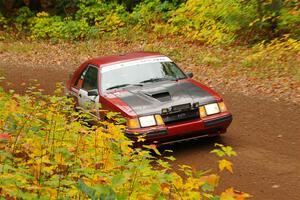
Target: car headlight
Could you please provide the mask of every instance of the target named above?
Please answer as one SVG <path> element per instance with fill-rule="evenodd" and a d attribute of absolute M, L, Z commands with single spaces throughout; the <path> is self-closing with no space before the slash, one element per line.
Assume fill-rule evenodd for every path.
<path fill-rule="evenodd" d="M 128 119 L 127 122 L 127 126 L 129 129 L 133 129 L 149 127 L 154 126 L 164 125 L 164 123 L 162 117 L 159 115 L 151 115 L 147 116 L 143 116 L 138 118 Z"/>
<path fill-rule="evenodd" d="M 153 115 L 149 116 L 147 116 L 139 117 L 139 119 L 141 127 L 146 127 L 155 126 L 156 124 L 156 123 L 155 119 Z"/>
<path fill-rule="evenodd" d="M 219 107 L 217 103 L 212 103 L 210 104 L 204 105 L 205 109 L 207 115 L 211 115 L 219 113 L 220 111 Z"/>
<path fill-rule="evenodd" d="M 199 107 L 199 110 L 200 118 L 206 117 L 206 116 L 224 112 L 228 111 L 227 110 L 227 109 L 224 102 L 222 100 L 222 102 L 207 104 Z"/>

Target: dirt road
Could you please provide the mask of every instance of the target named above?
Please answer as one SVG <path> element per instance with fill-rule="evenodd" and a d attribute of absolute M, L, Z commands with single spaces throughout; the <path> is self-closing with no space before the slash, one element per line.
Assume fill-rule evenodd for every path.
<path fill-rule="evenodd" d="M 170 146 L 167 149 L 174 149 L 174 154 L 177 159 L 174 164 L 189 164 L 198 169 L 211 169 L 217 166 L 217 158 L 213 155 L 208 153 L 214 148 L 214 143 L 217 142 L 232 146 L 239 155 L 233 159 L 234 167 L 234 174 L 232 175 L 226 172 L 222 174 L 220 190 L 232 186 L 238 190 L 245 191 L 253 195 L 253 199 L 264 200 L 300 200 L 300 106 L 289 104 L 285 102 L 273 102 L 269 99 L 255 96 L 247 97 L 240 93 L 232 93 L 228 91 L 219 91 L 223 96 L 234 116 L 234 120 L 227 133 L 219 141 L 205 139 L 199 141 Z M 13 89 L 20 93 L 24 92 L 24 86 L 20 86 L 23 82 L 28 83 L 28 79 L 37 79 L 46 93 L 51 93 L 55 87 L 56 82 L 65 80 L 73 69 L 71 68 L 63 70 L 59 69 L 55 70 L 55 66 L 44 68 L 34 68 L 27 66 L 15 64 L 13 65 L 4 63 L 0 61 L 0 70 L 6 78 L 6 83 L 0 83 L 7 89 Z M 13 84 L 5 84 L 10 81 Z"/>

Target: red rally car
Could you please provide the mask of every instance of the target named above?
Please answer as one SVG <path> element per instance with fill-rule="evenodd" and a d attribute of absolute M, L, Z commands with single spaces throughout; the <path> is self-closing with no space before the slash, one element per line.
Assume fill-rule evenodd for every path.
<path fill-rule="evenodd" d="M 67 93 L 75 99 L 78 107 L 85 110 L 91 110 L 91 108 L 95 108 L 95 104 L 101 103 L 101 110 L 108 110 L 120 113 L 127 121 L 127 126 L 125 134 L 130 138 L 134 138 L 140 134 L 145 135 L 146 141 L 160 145 L 196 139 L 203 137 L 217 136 L 222 133 L 225 133 L 232 120 L 232 115 L 227 109 L 222 99 L 215 91 L 192 79 L 193 73 L 185 73 L 168 57 L 158 53 L 146 52 L 136 52 L 130 54 L 110 56 L 106 56 L 89 60 L 84 63 L 76 70 L 71 78 L 67 83 Z M 99 119 L 104 118 L 104 113 L 99 112 L 99 108 L 95 112 L 89 112 Z"/>

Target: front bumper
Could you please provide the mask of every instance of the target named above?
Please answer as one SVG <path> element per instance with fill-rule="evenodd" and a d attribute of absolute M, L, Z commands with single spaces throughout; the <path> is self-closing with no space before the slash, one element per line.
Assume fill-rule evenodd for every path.
<path fill-rule="evenodd" d="M 190 140 L 193 140 L 205 137 L 215 136 L 220 134 L 225 133 L 232 120 L 232 115 L 228 112 L 223 112 L 225 113 L 220 113 L 216 115 L 209 116 L 202 119 L 196 119 L 188 121 L 174 123 L 163 126 L 154 127 L 138 129 L 134 130 L 126 130 L 126 136 L 131 139 L 136 139 L 140 135 L 144 135 L 145 139 L 146 139 L 146 143 L 155 143 L 159 145 L 163 145 L 173 143 L 182 142 Z"/>
<path fill-rule="evenodd" d="M 220 124 L 229 123 L 227 122 L 231 123 L 232 119 L 232 115 L 224 115 L 226 116 L 217 117 L 219 118 L 208 119 L 204 121 L 204 125 L 206 128 L 209 127 L 215 126 Z"/>

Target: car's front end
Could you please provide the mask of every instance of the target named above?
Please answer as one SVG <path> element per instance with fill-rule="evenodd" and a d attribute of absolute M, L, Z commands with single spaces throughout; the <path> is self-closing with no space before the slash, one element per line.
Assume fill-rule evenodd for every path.
<path fill-rule="evenodd" d="M 225 133 L 232 120 L 232 116 L 230 112 L 228 112 L 223 101 L 215 103 L 209 103 L 205 105 L 199 105 L 197 104 L 193 106 L 191 104 L 179 105 L 173 107 L 169 110 L 162 110 L 161 114 L 149 115 L 136 118 L 128 119 L 126 133 L 128 138 L 135 139 L 142 135 L 146 140 L 147 143 L 154 143 L 158 145 L 162 145 L 198 139 L 200 138 L 217 136 L 223 133 Z M 178 109 L 178 107 L 182 107 L 182 109 Z"/>
<path fill-rule="evenodd" d="M 108 93 L 104 96 L 107 102 L 116 107 L 108 110 L 114 110 L 123 114 L 127 119 L 127 123 L 126 136 L 132 139 L 136 139 L 140 136 L 143 136 L 147 143 L 154 143 L 161 145 L 192 140 L 204 137 L 210 137 L 219 135 L 225 133 L 232 120 L 232 115 L 227 109 L 224 102 L 215 92 L 201 84 L 191 79 L 185 79 L 174 81 L 163 81 L 142 86 L 133 86 L 124 88 L 121 90 L 115 90 Z"/>

